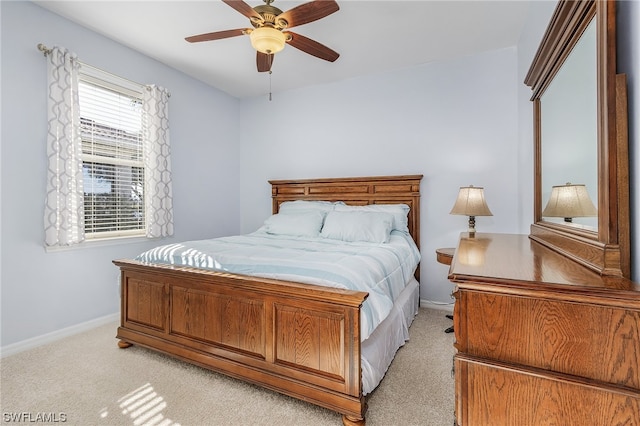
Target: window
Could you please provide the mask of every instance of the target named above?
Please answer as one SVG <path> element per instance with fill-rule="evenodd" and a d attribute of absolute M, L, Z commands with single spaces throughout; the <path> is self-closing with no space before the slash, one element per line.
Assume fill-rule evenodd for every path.
<path fill-rule="evenodd" d="M 87 239 L 145 235 L 145 206 L 142 119 L 142 86 L 109 74 L 83 64 L 80 70 L 78 88 L 80 112 L 80 134 L 82 142 L 82 156 L 84 199 L 84 217 L 85 235 Z"/>
<path fill-rule="evenodd" d="M 47 155 L 47 179 L 44 212 L 44 244 L 48 248 L 76 245 L 88 239 L 105 239 L 128 236 L 144 236 L 148 238 L 159 238 L 173 235 L 173 212 L 168 99 L 170 95 L 166 88 L 152 84 L 142 86 L 82 63 L 66 48 L 46 49 L 48 94 L 46 151 Z"/>

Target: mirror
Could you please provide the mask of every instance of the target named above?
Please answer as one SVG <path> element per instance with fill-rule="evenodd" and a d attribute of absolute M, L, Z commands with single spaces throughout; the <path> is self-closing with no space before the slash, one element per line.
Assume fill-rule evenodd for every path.
<path fill-rule="evenodd" d="M 534 223 L 531 227 L 530 238 L 558 252 L 603 275 L 630 277 L 628 157 L 626 93 L 626 75 L 616 73 L 616 45 L 615 0 L 595 0 L 573 1 L 560 0 L 556 8 L 525 80 L 533 93 L 535 162 L 534 197 Z M 574 195 L 571 203 L 563 195 Z"/>
<path fill-rule="evenodd" d="M 597 230 L 597 209 L 580 208 L 580 200 L 584 203 L 597 204 L 597 111 L 596 30 L 593 18 L 588 26 L 549 85 L 540 98 L 541 114 L 541 165 L 542 215 L 543 220 L 580 226 L 584 229 Z M 553 187 L 559 187 L 568 183 L 584 185 L 586 200 L 578 199 L 576 191 L 562 191 L 550 200 Z"/>

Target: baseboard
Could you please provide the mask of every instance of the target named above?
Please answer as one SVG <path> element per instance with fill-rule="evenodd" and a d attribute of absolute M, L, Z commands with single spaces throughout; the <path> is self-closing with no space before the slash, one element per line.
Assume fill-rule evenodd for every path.
<path fill-rule="evenodd" d="M 120 313 L 115 313 L 92 320 L 39 336 L 31 338 L 12 344 L 4 346 L 0 348 L 0 358 L 8 356 L 65 338 L 118 320 L 120 317 Z"/>
<path fill-rule="evenodd" d="M 449 303 L 437 302 L 421 299 L 420 300 L 420 307 L 428 308 L 431 309 L 435 309 L 450 312 L 448 313 L 453 313 L 454 304 L 453 302 Z"/>

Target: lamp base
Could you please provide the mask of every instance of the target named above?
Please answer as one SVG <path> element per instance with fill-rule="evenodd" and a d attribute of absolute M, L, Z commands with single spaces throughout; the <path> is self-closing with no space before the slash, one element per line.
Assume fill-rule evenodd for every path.
<path fill-rule="evenodd" d="M 474 235 L 476 231 L 475 228 L 475 216 L 469 216 L 468 228 L 468 232 L 469 234 Z"/>

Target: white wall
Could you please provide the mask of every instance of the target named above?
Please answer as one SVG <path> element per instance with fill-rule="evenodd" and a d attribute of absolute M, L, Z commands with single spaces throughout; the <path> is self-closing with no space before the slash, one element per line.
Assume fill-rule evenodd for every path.
<path fill-rule="evenodd" d="M 516 48 L 509 48 L 452 60 L 320 86 L 275 94 L 271 102 L 265 97 L 242 101 L 241 134 L 242 153 L 241 186 L 242 232 L 257 229 L 271 212 L 269 179 L 411 174 L 423 174 L 421 212 L 421 299 L 450 304 L 452 287 L 447 278 L 448 268 L 436 262 L 435 248 L 455 246 L 460 232 L 467 231 L 467 217 L 449 215 L 460 186 L 484 186 L 488 205 L 495 216 L 476 218 L 478 232 L 525 232 L 529 223 L 520 223 L 518 212 L 518 172 L 515 160 L 518 155 L 518 93 Z"/>
<path fill-rule="evenodd" d="M 111 314 L 119 312 L 118 271 L 110 260 L 131 257 L 156 244 L 158 240 L 46 253 L 43 247 L 43 212 L 46 176 L 46 61 L 35 47 L 39 43 L 64 46 L 77 53 L 82 61 L 140 83 L 156 83 L 171 90 L 170 106 L 175 228 L 174 241 L 233 234 L 239 231 L 239 203 L 238 192 L 239 156 L 237 122 L 239 101 L 221 92 L 97 34 L 74 24 L 29 2 L 1 2 L 2 107 L 1 112 L 1 177 L 2 191 L 1 300 L 2 346 L 38 336 Z"/>

